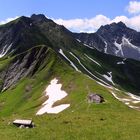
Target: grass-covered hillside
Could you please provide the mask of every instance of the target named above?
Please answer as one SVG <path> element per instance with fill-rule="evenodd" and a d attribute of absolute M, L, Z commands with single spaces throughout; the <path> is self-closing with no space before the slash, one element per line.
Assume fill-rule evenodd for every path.
<path fill-rule="evenodd" d="M 31 73 L 27 76 L 19 80 L 17 84 L 13 85 L 7 90 L 1 93 L 0 98 L 0 139 L 3 140 L 69 140 L 133 140 L 140 140 L 140 135 L 139 131 L 140 127 L 140 112 L 137 111 L 130 108 L 114 98 L 108 89 L 103 87 L 85 75 L 81 73 L 77 72 L 72 68 L 57 54 L 51 49 L 47 48 L 45 57 L 43 57 L 43 61 L 33 75 Z M 62 89 L 68 93 L 68 96 L 59 102 L 55 103 L 55 105 L 66 103 L 70 104 L 69 108 L 58 114 L 45 114 L 41 116 L 35 116 L 36 112 L 40 109 L 42 104 L 46 99 L 44 95 L 44 91 L 47 86 L 53 78 L 57 78 L 62 85 Z M 20 119 L 32 119 L 35 123 L 36 127 L 31 129 L 20 129 L 12 125 L 12 121 L 19 118 Z M 89 104 L 87 101 L 87 96 L 90 92 L 94 92 L 104 96 L 105 102 L 101 104 Z M 7 66 L 8 68 L 10 62 L 16 58 L 13 57 L 11 58 L 7 58 L 0 60 L 1 65 L 0 69 Z M 35 49 L 32 49 L 24 53 L 26 54 L 30 53 Z M 37 62 L 39 57 L 35 57 Z M 22 54 L 21 54 L 17 57 L 20 58 Z M 3 60 L 5 62 L 3 65 Z"/>

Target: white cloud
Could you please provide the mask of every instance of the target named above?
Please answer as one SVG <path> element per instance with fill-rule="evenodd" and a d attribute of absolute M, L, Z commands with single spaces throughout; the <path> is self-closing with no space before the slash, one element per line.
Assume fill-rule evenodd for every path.
<path fill-rule="evenodd" d="M 92 18 L 88 19 L 87 18 L 83 19 L 72 19 L 68 20 L 62 19 L 54 19 L 52 18 L 55 22 L 61 25 L 63 25 L 70 30 L 76 32 L 94 32 L 98 30 L 100 26 L 113 23 L 113 22 L 117 22 L 116 23 L 121 21 L 125 23 L 128 27 L 132 28 L 138 31 L 140 31 L 140 14 L 129 18 L 125 16 L 118 16 L 113 19 L 111 19 L 103 15 L 98 15 Z M 11 18 L 9 18 L 3 21 L 0 21 L 0 25 L 9 22 L 18 18 L 18 15 L 17 17 Z"/>
<path fill-rule="evenodd" d="M 129 19 L 126 23 L 128 26 L 138 31 L 140 31 L 140 15 L 136 15 L 138 16 L 135 16 Z"/>
<path fill-rule="evenodd" d="M 18 18 L 18 16 L 17 16 L 13 18 L 7 18 L 6 20 L 0 21 L 0 25 L 5 24 Z"/>
<path fill-rule="evenodd" d="M 140 1 L 130 1 L 129 4 L 126 9 L 127 9 L 127 11 L 131 14 L 136 14 L 140 13 Z"/>
<path fill-rule="evenodd" d="M 67 28 L 72 31 L 79 32 L 94 32 L 98 30 L 100 26 L 113 23 L 114 22 L 118 23 L 118 22 L 122 21 L 123 22 L 129 27 L 134 29 L 138 31 L 140 31 L 140 15 L 134 16 L 130 18 L 129 18 L 125 16 L 118 16 L 113 19 L 111 19 L 103 15 L 98 15 L 90 19 L 72 19 L 68 20 L 60 19 L 53 19 L 55 22 L 61 25 L 63 25 Z"/>
<path fill-rule="evenodd" d="M 126 7 L 127 11 L 131 14 L 134 14 L 133 17 L 129 17 L 129 18 L 125 16 L 121 15 L 123 16 L 118 16 L 113 19 L 111 19 L 103 15 L 98 15 L 92 18 L 88 19 L 72 19 L 68 20 L 60 19 L 53 19 L 55 22 L 61 25 L 63 25 L 67 28 L 72 31 L 79 32 L 93 32 L 97 31 L 97 28 L 98 30 L 100 26 L 113 23 L 114 22 L 118 23 L 118 22 L 122 21 L 123 22 L 129 27 L 134 29 L 138 31 L 140 31 L 140 1 L 139 1 L 134 0 L 130 1 L 128 6 Z"/>
<path fill-rule="evenodd" d="M 140 31 L 140 1 L 132 0 L 132 2 L 131 0 L 126 8 L 127 10 L 130 14 L 135 14 L 131 17 L 129 17 L 129 18 L 123 15 L 122 16 L 118 16 L 113 19 L 111 19 L 107 17 L 106 16 L 101 14 L 89 19 L 86 18 L 82 19 L 71 19 L 67 20 L 63 19 L 56 19 L 50 18 L 53 20 L 58 24 L 63 25 L 70 30 L 76 32 L 93 32 L 97 31 L 100 27 L 100 26 L 113 23 L 114 22 L 118 23 L 118 22 L 122 21 L 124 23 L 129 27 L 138 31 Z M 3 24 L 7 23 L 18 18 L 18 16 L 17 16 L 13 18 L 7 18 L 6 20 L 2 21 L 0 21 L 0 25 Z"/>
<path fill-rule="evenodd" d="M 116 22 L 116 23 L 120 21 L 124 22 L 127 26 L 138 31 L 140 31 L 140 15 L 136 15 L 138 16 L 134 16 L 130 18 L 129 18 L 125 16 L 119 16 L 112 20 L 111 22 Z"/>
<path fill-rule="evenodd" d="M 58 19 L 53 19 L 55 22 L 61 25 L 63 25 L 67 28 L 71 30 L 81 32 L 81 31 L 85 32 L 84 31 L 88 32 L 92 32 L 93 30 L 93 32 L 97 30 L 101 25 L 109 24 L 110 23 L 110 19 L 103 15 L 98 15 L 90 19 L 85 19 L 87 18 L 83 19 L 72 19 L 68 20 Z"/>

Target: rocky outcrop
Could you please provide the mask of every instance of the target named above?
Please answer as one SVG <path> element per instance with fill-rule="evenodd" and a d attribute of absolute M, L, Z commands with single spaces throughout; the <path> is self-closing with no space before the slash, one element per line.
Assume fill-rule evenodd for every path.
<path fill-rule="evenodd" d="M 47 47 L 43 46 L 45 47 L 36 47 L 28 51 L 23 53 L 23 54 L 18 55 L 11 61 L 6 70 L 5 70 L 0 73 L 3 84 L 1 88 L 3 90 L 5 90 L 14 85 L 22 78 L 27 77 L 25 76 L 30 76 L 34 75 L 34 74 L 39 68 L 44 61 L 47 55 Z"/>
<path fill-rule="evenodd" d="M 88 102 L 91 103 L 100 103 L 104 102 L 104 99 L 101 95 L 92 93 L 88 95 Z"/>
<path fill-rule="evenodd" d="M 109 54 L 125 58 L 130 58 L 135 59 L 140 61 L 140 33 L 127 27 L 124 23 L 120 22 L 118 23 L 113 23 L 109 25 L 101 26 L 97 32 L 95 33 L 87 34 L 89 33 L 77 33 L 73 34 L 74 37 L 79 40 L 84 44 L 89 45 L 89 46 L 97 49 L 98 50 L 107 54 Z"/>
<path fill-rule="evenodd" d="M 34 24 L 33 23 L 32 19 L 23 16 L 7 24 L 0 27 L 0 55 L 4 54 L 2 53 L 9 55 L 9 54 L 14 55 L 16 55 L 25 51 L 26 51 L 31 48 L 38 45 L 43 44 L 50 45 L 49 41 L 48 40 L 41 32 L 38 27 Z"/>

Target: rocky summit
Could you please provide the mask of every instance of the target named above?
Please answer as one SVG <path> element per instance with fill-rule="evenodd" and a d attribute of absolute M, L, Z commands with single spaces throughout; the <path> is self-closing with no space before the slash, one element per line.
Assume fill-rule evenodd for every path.
<path fill-rule="evenodd" d="M 140 33 L 134 30 L 127 27 L 123 22 L 118 22 L 120 23 L 113 23 L 109 25 L 101 26 L 96 33 L 90 33 L 92 34 L 84 33 L 77 33 L 73 34 L 75 38 L 79 40 L 84 44 L 97 49 L 98 50 L 107 54 L 112 54 L 110 55 L 118 56 L 124 58 L 131 58 L 140 61 Z"/>

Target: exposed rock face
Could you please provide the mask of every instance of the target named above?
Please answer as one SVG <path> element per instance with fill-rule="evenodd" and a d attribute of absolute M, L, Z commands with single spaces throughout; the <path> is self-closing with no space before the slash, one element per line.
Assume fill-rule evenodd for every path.
<path fill-rule="evenodd" d="M 89 33 L 81 33 L 77 34 L 77 33 L 73 35 L 76 39 L 80 40 L 83 44 L 89 45 L 89 46 L 97 49 L 98 50 L 107 54 L 109 54 L 125 58 L 130 58 L 138 60 L 140 60 L 140 33 L 127 27 L 124 23 L 120 22 L 118 23 L 113 23 L 109 25 L 101 26 L 99 30 L 95 33 L 87 34 Z"/>
<path fill-rule="evenodd" d="M 0 29 L 0 54 L 1 56 L 4 52 L 5 56 L 7 54 L 18 54 L 23 52 L 33 47 L 38 45 L 45 44 L 50 45 L 49 42 L 35 25 L 33 24 L 31 19 L 23 16 L 16 20 L 9 23 L 4 26 L 1 26 Z"/>
<path fill-rule="evenodd" d="M 98 94 L 94 94 L 92 93 L 88 95 L 88 102 L 91 103 L 100 103 L 104 102 L 104 98 L 100 95 Z"/>
<path fill-rule="evenodd" d="M 124 23 L 120 22 L 116 24 L 117 23 L 113 23 L 109 25 L 101 26 L 99 30 L 95 33 L 87 34 L 89 33 L 72 33 L 69 31 L 63 26 L 58 25 L 53 22 L 52 20 L 48 19 L 43 15 L 42 14 L 38 15 L 32 14 L 31 18 L 25 17 L 21 17 L 13 22 L 6 24 L 6 26 L 1 26 L 0 29 L 0 57 L 1 57 L 8 53 L 9 54 L 18 54 L 23 52 L 34 46 L 42 44 L 46 44 L 49 45 L 52 43 L 53 47 L 55 45 L 63 47 L 68 47 L 67 44 L 73 45 L 74 44 L 70 42 L 70 40 L 74 42 L 74 40 L 69 36 L 72 36 L 77 39 L 81 41 L 82 43 L 91 47 L 91 48 L 95 48 L 101 52 L 125 58 L 132 58 L 138 60 L 140 60 L 140 33 L 127 27 Z M 56 43 L 56 39 L 57 37 L 57 41 Z M 63 42 L 62 44 L 62 40 L 63 38 Z M 59 48 L 55 48 L 53 49 L 57 49 Z M 59 39 L 59 44 L 58 42 Z M 75 44 L 73 47 L 74 48 Z"/>
<path fill-rule="evenodd" d="M 73 36 L 80 41 L 85 45 L 88 45 L 94 49 L 95 48 L 100 51 L 104 51 L 105 44 L 103 40 L 95 33 L 90 34 L 86 33 L 74 33 Z"/>
<path fill-rule="evenodd" d="M 30 75 L 33 75 L 38 69 L 44 61 L 45 58 L 47 53 L 47 47 L 45 47 L 41 49 L 40 49 L 36 47 L 37 48 L 33 48 L 32 51 L 28 52 L 28 51 L 19 56 L 16 56 L 7 68 L 8 69 L 0 74 L 1 78 L 2 82 L 3 80 L 2 90 L 5 90 L 11 86 L 16 84 L 20 79 Z"/>

